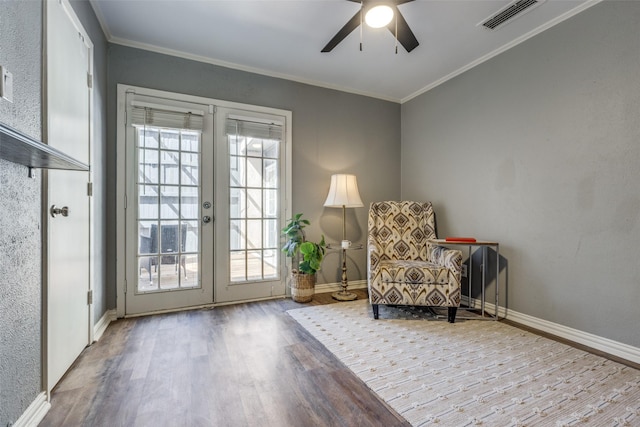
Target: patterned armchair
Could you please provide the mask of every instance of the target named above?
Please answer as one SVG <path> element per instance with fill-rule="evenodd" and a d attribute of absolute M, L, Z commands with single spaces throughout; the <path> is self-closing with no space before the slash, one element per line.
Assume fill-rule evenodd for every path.
<path fill-rule="evenodd" d="M 374 318 L 378 320 L 379 304 L 448 307 L 448 322 L 453 323 L 460 303 L 461 293 L 461 274 L 462 254 L 460 250 L 454 250 L 432 244 L 427 240 L 436 238 L 434 213 L 431 202 L 424 203 L 408 201 L 394 202 L 393 201 L 371 203 L 368 220 L 368 291 L 373 310 Z"/>

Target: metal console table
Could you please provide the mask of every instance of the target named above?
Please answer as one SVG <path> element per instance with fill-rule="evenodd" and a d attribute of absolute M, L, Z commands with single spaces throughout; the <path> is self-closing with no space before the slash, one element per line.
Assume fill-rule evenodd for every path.
<path fill-rule="evenodd" d="M 485 320 L 498 320 L 499 274 L 500 270 L 499 265 L 500 261 L 499 250 L 499 242 L 479 240 L 474 242 L 460 240 L 430 239 L 429 242 L 435 244 L 443 246 L 468 246 L 468 258 L 471 260 L 472 256 L 472 248 L 477 247 L 482 249 L 482 269 L 481 273 L 482 277 L 481 281 L 482 283 L 480 307 L 481 311 L 481 317 L 456 317 L 462 319 Z M 488 266 L 487 257 L 487 248 L 492 247 L 496 250 L 496 280 L 494 296 L 494 314 L 486 313 L 485 306 L 486 271 Z M 467 304 L 468 308 L 475 308 L 476 298 L 472 298 L 471 294 L 472 274 L 471 261 L 468 271 L 468 291 Z"/>

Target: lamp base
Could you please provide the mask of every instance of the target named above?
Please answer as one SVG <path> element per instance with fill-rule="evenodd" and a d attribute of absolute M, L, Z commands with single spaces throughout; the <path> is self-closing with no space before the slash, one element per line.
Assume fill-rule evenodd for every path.
<path fill-rule="evenodd" d="M 332 294 L 332 298 L 333 298 L 339 301 L 352 301 L 357 299 L 357 294 L 350 292 L 344 291 L 340 291 Z"/>

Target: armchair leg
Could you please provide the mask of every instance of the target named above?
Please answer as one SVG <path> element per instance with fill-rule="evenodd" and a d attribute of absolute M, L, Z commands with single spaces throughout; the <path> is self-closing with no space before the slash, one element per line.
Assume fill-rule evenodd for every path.
<path fill-rule="evenodd" d="M 379 305 L 377 304 L 372 304 L 373 313 L 374 319 L 378 319 L 379 317 Z"/>
<path fill-rule="evenodd" d="M 454 323 L 457 311 L 457 307 L 448 307 L 448 322 L 450 323 Z"/>

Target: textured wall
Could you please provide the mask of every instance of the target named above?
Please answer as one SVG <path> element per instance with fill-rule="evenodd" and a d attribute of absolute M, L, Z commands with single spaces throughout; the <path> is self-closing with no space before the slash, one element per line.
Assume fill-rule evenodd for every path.
<path fill-rule="evenodd" d="M 365 243 L 368 207 L 371 201 L 398 198 L 400 193 L 400 109 L 399 104 L 216 66 L 117 45 L 111 45 L 108 58 L 109 76 L 109 145 L 115 147 L 116 114 L 116 84 L 120 83 L 249 104 L 285 109 L 293 111 L 293 212 L 303 212 L 312 222 L 309 232 L 309 238 L 318 240 L 323 232 L 328 241 L 338 242 L 342 237 L 342 214 L 340 209 L 323 207 L 332 173 L 353 173 L 357 175 L 362 198 L 367 208 L 350 209 L 347 216 L 349 237 L 353 242 Z M 108 150 L 108 221 L 109 237 L 115 236 L 115 167 L 115 148 Z M 318 283 L 339 283 L 339 255 L 334 251 L 326 258 Z M 352 251 L 349 267 L 349 280 L 366 279 L 365 251 Z M 115 240 L 110 240 L 108 247 L 108 274 L 114 275 L 107 280 L 109 284 L 115 284 Z M 115 307 L 115 300 L 111 300 L 108 307 Z M 111 294 L 114 299 L 116 292 L 113 288 Z"/>
<path fill-rule="evenodd" d="M 640 239 L 640 78 L 640 39 L 638 29 L 640 2 L 602 2 L 402 106 L 402 197 L 434 201 L 442 235 L 468 235 L 500 241 L 504 267 L 502 285 L 508 278 L 508 289 L 501 303 L 517 311 L 640 348 L 638 321 L 640 263 L 637 259 L 637 244 Z"/>
<path fill-rule="evenodd" d="M 23 166 L 0 160 L 0 205 L 4 209 L 0 219 L 0 427 L 16 420 L 41 391 L 41 245 L 40 172 L 36 170 L 34 178 L 28 178 L 28 169 Z M 14 103 L 0 99 L 0 122 L 10 125 L 37 139 L 41 138 L 41 36 L 42 3 L 35 1 L 1 1 L 0 6 L 0 63 L 14 74 Z"/>

